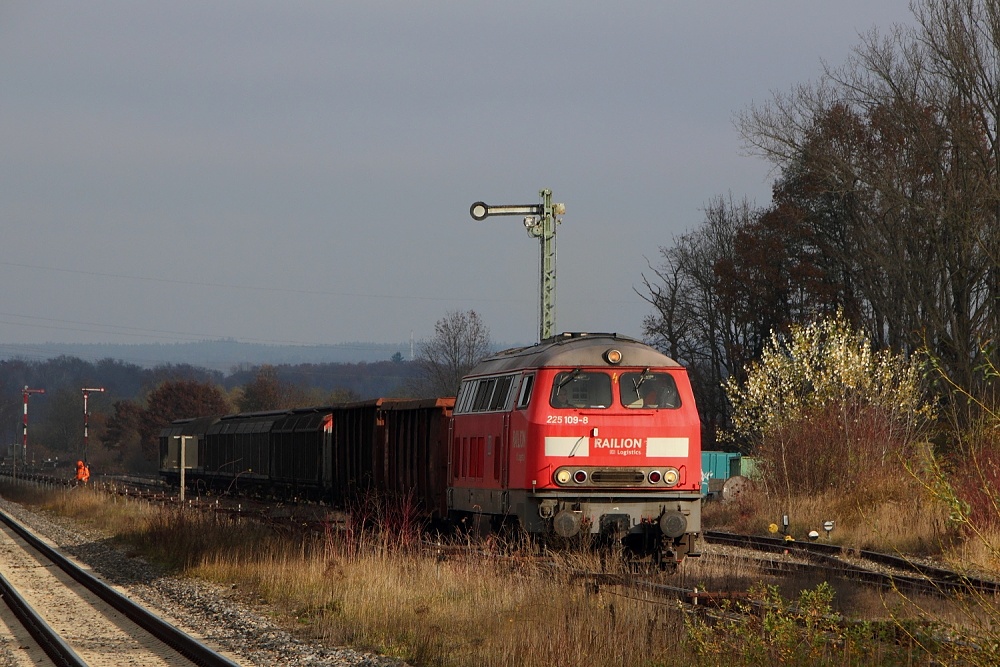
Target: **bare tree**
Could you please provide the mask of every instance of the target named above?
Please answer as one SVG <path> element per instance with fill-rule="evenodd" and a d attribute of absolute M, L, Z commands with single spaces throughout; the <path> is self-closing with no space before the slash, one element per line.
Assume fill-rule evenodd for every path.
<path fill-rule="evenodd" d="M 412 392 L 418 395 L 443 396 L 455 396 L 462 378 L 470 369 L 491 352 L 492 346 L 490 331 L 481 318 L 473 309 L 465 312 L 453 311 L 437 321 L 433 338 L 422 344 L 415 362 L 419 370 L 419 379 Z"/>
<path fill-rule="evenodd" d="M 797 201 L 827 264 L 852 281 L 848 290 L 856 297 L 864 328 L 875 343 L 909 350 L 927 344 L 959 382 L 970 387 L 975 369 L 983 363 L 982 348 L 1000 329 L 1000 134 L 1000 5 L 994 0 L 914 0 L 915 25 L 883 36 L 874 31 L 864 36 L 843 68 L 825 68 L 820 81 L 775 96 L 769 104 L 751 107 L 738 121 L 749 149 L 769 159 L 782 171 L 785 202 Z"/>
<path fill-rule="evenodd" d="M 272 365 L 265 364 L 258 369 L 253 379 L 244 386 L 242 395 L 238 401 L 237 407 L 243 412 L 252 412 L 272 410 L 288 409 L 305 404 L 308 398 L 302 390 L 287 382 L 282 381 L 278 375 L 278 368 Z"/>
<path fill-rule="evenodd" d="M 728 407 L 721 383 L 733 373 L 741 372 L 749 350 L 758 350 L 763 343 L 754 326 L 747 326 L 747 319 L 737 312 L 734 299 L 723 299 L 720 284 L 720 267 L 733 264 L 738 232 L 751 224 L 759 215 L 748 201 L 736 202 L 719 198 L 707 206 L 705 221 L 701 227 L 678 238 L 673 247 L 660 247 L 661 265 L 652 269 L 656 278 L 642 277 L 648 296 L 640 293 L 654 308 L 655 312 L 644 320 L 644 334 L 654 345 L 688 368 L 697 394 L 706 442 L 712 442 L 716 429 L 725 423 Z"/>
<path fill-rule="evenodd" d="M 141 444 L 147 460 L 155 460 L 158 446 L 157 438 L 160 431 L 175 419 L 227 414 L 231 409 L 222 390 L 216 385 L 187 380 L 164 382 L 148 394 L 143 419 L 140 425 Z"/>

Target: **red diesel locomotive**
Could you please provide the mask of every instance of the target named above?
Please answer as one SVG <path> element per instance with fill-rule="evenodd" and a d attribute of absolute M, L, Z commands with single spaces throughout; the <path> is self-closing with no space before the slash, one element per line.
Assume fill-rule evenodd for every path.
<path fill-rule="evenodd" d="M 640 342 L 612 334 L 577 334 L 558 335 L 533 346 L 503 351 L 482 361 L 463 379 L 457 398 L 422 400 L 379 399 L 321 407 L 177 420 L 160 433 L 161 473 L 170 483 L 179 483 L 179 446 L 185 446 L 187 484 L 229 491 L 255 491 L 292 498 L 317 498 L 342 506 L 363 490 L 413 499 L 430 519 L 448 519 L 479 528 L 514 526 L 539 536 L 556 535 L 566 538 L 593 536 L 621 541 L 633 551 L 676 563 L 694 552 L 700 525 L 701 480 L 700 423 L 686 371 L 679 364 Z"/>
<path fill-rule="evenodd" d="M 622 540 L 630 548 L 678 562 L 695 552 L 695 539 L 700 530 L 700 422 L 686 370 L 676 362 L 641 342 L 612 334 L 562 334 L 533 346 L 503 351 L 484 360 L 464 378 L 455 403 L 449 461 L 448 505 L 450 512 L 471 519 L 487 516 L 496 527 L 514 516 L 529 533 L 570 537 L 588 533 Z"/>

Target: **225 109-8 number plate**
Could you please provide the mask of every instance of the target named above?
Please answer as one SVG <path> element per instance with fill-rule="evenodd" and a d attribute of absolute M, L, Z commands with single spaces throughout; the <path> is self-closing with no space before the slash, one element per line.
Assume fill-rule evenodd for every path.
<path fill-rule="evenodd" d="M 570 415 L 548 415 L 546 423 L 549 424 L 587 424 L 589 420 L 588 416 Z"/>

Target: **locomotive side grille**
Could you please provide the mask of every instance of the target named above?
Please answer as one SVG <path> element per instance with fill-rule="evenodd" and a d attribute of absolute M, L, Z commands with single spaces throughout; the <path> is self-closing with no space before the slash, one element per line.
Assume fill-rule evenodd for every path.
<path fill-rule="evenodd" d="M 594 471 L 591 475 L 591 480 L 596 484 L 642 484 L 645 480 L 645 474 L 639 470 L 625 470 L 617 469 L 615 470 L 600 470 Z"/>

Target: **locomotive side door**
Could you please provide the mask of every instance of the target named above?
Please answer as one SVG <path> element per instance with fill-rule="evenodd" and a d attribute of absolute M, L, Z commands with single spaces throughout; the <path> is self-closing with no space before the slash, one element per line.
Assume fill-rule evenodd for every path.
<path fill-rule="evenodd" d="M 506 489 L 508 484 L 509 474 L 509 447 L 510 435 L 511 413 L 507 411 L 503 413 L 501 436 L 498 446 L 499 450 L 497 453 L 500 463 L 499 468 L 500 473 L 498 482 L 501 489 Z"/>
<path fill-rule="evenodd" d="M 528 432 L 531 427 L 529 406 L 531 401 L 536 376 L 534 372 L 526 372 L 521 377 L 521 381 L 515 402 L 511 411 L 507 413 L 508 420 L 505 430 L 507 437 L 507 450 L 505 454 L 502 476 L 502 489 L 509 490 L 512 484 L 518 488 L 522 488 L 524 483 L 527 449 Z"/>

